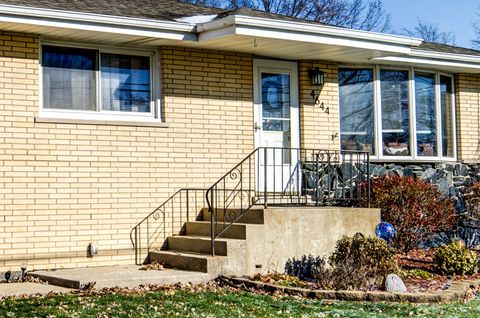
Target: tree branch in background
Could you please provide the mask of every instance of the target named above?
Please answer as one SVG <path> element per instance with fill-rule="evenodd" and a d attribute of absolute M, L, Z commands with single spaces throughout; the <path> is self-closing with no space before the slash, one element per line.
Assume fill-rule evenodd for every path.
<path fill-rule="evenodd" d="M 480 50 L 480 15 L 477 11 L 476 17 L 477 17 L 473 24 L 472 23 L 473 28 L 476 38 L 473 40 L 471 40 L 472 45 L 474 49 Z M 480 7 L 478 8 L 479 10 L 480 8 Z"/>
<path fill-rule="evenodd" d="M 406 29 L 402 29 L 402 33 L 408 36 L 417 37 L 423 39 L 424 41 L 437 43 L 442 44 L 451 45 L 455 45 L 456 37 L 455 33 L 451 32 L 445 32 L 440 30 L 438 24 L 428 23 L 419 20 L 417 26 L 412 30 Z"/>
<path fill-rule="evenodd" d="M 327 24 L 334 26 L 371 31 L 385 32 L 391 30 L 390 19 L 390 15 L 385 12 L 382 0 L 280 0 L 179 0 L 183 2 L 229 9 L 245 7 L 257 10 L 289 16 Z"/>

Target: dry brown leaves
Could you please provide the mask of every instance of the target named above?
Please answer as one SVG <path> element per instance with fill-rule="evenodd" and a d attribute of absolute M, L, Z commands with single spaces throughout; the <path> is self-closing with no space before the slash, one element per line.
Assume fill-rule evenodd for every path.
<path fill-rule="evenodd" d="M 404 282 L 409 292 L 427 292 L 436 291 L 444 289 L 448 287 L 448 280 L 445 276 L 434 275 L 431 279 L 427 279 L 415 277 L 405 279 Z"/>
<path fill-rule="evenodd" d="M 149 264 L 144 265 L 139 268 L 141 270 L 147 270 L 145 271 L 152 270 L 159 270 L 161 271 L 166 269 L 165 265 L 162 263 L 154 261 L 155 262 L 153 262 Z"/>
<path fill-rule="evenodd" d="M 399 266 L 405 268 L 414 268 L 423 269 L 429 271 L 433 271 L 434 268 L 433 263 L 433 256 L 436 250 L 432 249 L 428 249 L 424 250 L 420 249 L 416 249 L 409 252 L 408 254 L 399 256 L 398 261 Z"/>

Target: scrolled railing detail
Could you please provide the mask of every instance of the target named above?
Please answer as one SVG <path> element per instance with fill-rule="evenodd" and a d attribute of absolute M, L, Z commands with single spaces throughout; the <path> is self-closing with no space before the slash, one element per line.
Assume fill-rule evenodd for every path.
<path fill-rule="evenodd" d="M 181 233 L 184 223 L 188 221 L 195 220 L 201 209 L 206 206 L 205 197 L 206 189 L 190 188 L 184 188 L 177 191 L 162 204 L 140 221 L 130 232 L 130 238 L 135 254 L 135 264 L 143 264 L 147 258 L 150 250 L 165 248 L 166 238 L 171 235 L 175 235 Z"/>
<path fill-rule="evenodd" d="M 262 147 L 254 150 L 207 189 L 184 188 L 177 191 L 161 205 L 139 222 L 130 232 L 130 237 L 135 253 L 136 264 L 143 263 L 151 249 L 165 248 L 166 238 L 171 235 L 181 234 L 185 222 L 195 220 L 202 208 L 207 207 L 210 215 L 211 254 L 215 255 L 215 241 L 227 231 L 233 223 L 237 222 L 255 205 L 261 205 L 265 208 L 271 205 L 287 205 L 291 206 L 314 205 L 351 205 L 360 200 L 370 201 L 370 167 L 368 152 L 336 151 L 317 149 Z"/>
<path fill-rule="evenodd" d="M 350 205 L 359 200 L 370 200 L 370 174 L 369 153 L 353 151 L 335 151 L 319 149 L 285 148 L 262 147 L 256 149 L 209 188 L 206 193 L 206 200 L 211 218 L 211 249 L 213 256 L 215 249 L 215 241 L 227 231 L 232 224 L 236 222 L 256 204 L 261 204 L 265 207 L 272 205 Z M 233 212 L 228 212 L 230 208 Z"/>

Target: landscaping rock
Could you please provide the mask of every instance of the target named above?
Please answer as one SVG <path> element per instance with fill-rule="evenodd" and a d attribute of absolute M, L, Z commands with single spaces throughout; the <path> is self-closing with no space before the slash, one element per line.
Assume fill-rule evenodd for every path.
<path fill-rule="evenodd" d="M 403 169 L 403 175 L 406 176 L 414 176 L 414 170 L 412 168 L 408 167 L 407 167 Z"/>
<path fill-rule="evenodd" d="M 385 280 L 385 288 L 387 292 L 396 293 L 398 293 L 407 292 L 407 288 L 402 280 L 398 275 L 394 274 L 388 274 Z"/>
<path fill-rule="evenodd" d="M 367 292 L 366 293 L 367 297 L 367 301 L 378 302 L 393 302 L 397 301 L 397 298 L 394 293 L 387 292 L 369 291 Z"/>
<path fill-rule="evenodd" d="M 334 290 L 313 290 L 313 293 L 317 299 L 329 299 L 331 300 L 336 299 L 336 291 Z"/>
<path fill-rule="evenodd" d="M 361 291 L 337 291 L 336 293 L 336 297 L 338 300 L 353 301 L 363 301 L 367 300 L 367 295 L 365 292 Z"/>
<path fill-rule="evenodd" d="M 287 287 L 289 288 L 285 288 L 284 292 L 290 295 L 299 295 L 305 297 L 310 297 L 311 293 L 312 295 L 312 290 L 310 289 L 294 287 Z"/>
<path fill-rule="evenodd" d="M 433 183 L 437 182 L 437 170 L 432 168 L 429 168 L 425 171 L 424 171 L 420 178 L 421 179 L 425 181 L 431 183 Z"/>

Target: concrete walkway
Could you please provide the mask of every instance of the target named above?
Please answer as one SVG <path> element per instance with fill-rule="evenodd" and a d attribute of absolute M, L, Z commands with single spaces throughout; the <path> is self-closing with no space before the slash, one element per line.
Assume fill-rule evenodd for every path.
<path fill-rule="evenodd" d="M 84 268 L 64 269 L 44 271 L 39 271 L 29 272 L 28 275 L 39 278 L 53 285 L 76 289 L 82 289 L 86 287 L 92 286 L 96 289 L 115 287 L 128 288 L 133 288 L 142 285 L 152 284 L 155 285 L 167 285 L 179 283 L 206 283 L 212 279 L 209 274 L 197 272 L 183 271 L 174 269 L 156 270 L 141 270 L 140 266 L 132 265 L 126 265 L 124 266 L 115 266 Z"/>
<path fill-rule="evenodd" d="M 40 294 L 45 295 L 51 292 L 62 293 L 70 292 L 72 290 L 63 287 L 44 284 L 29 282 L 22 282 L 18 283 L 4 283 L 0 284 L 0 297 L 16 296 L 25 295 L 31 295 Z"/>

